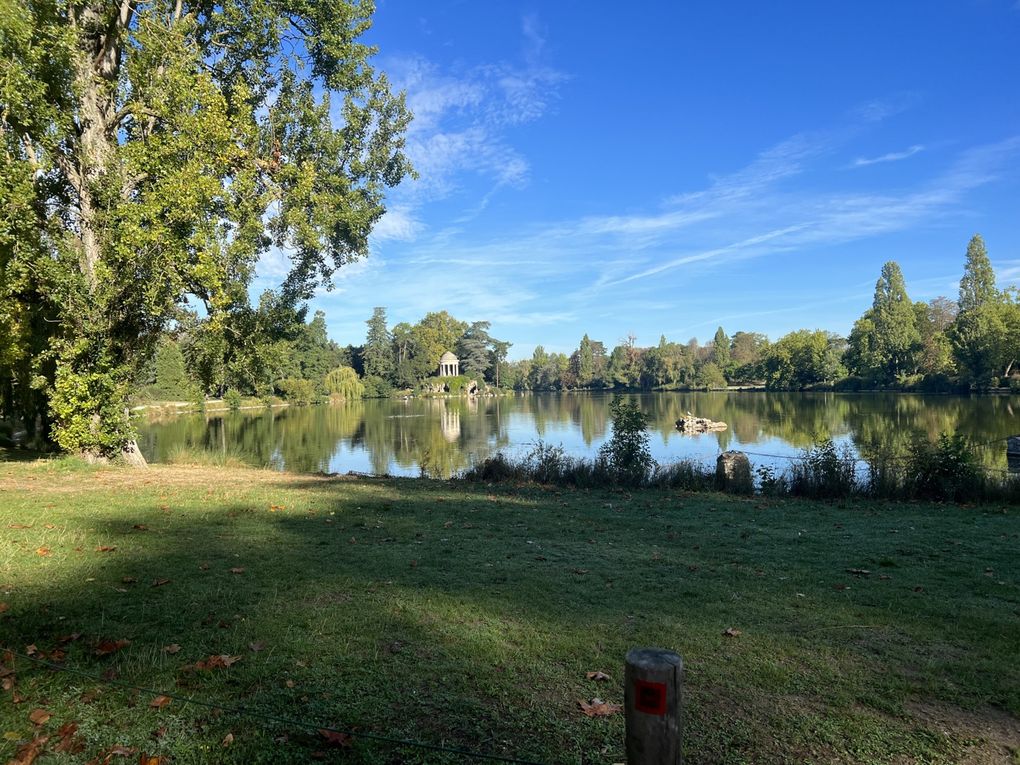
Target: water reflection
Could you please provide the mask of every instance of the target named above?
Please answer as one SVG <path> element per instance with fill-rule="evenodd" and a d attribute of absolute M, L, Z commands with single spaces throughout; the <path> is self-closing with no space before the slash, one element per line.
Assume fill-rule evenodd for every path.
<path fill-rule="evenodd" d="M 538 440 L 561 445 L 570 453 L 591 456 L 609 435 L 611 395 L 585 394 L 536 394 L 513 397 L 359 401 L 345 404 L 178 417 L 141 426 L 140 445 L 148 460 L 160 462 L 182 447 L 235 455 L 252 464 L 299 472 L 369 472 L 377 474 L 450 476 L 497 450 L 524 451 Z M 883 394 L 811 394 L 744 392 L 634 394 L 651 421 L 653 455 L 660 461 L 689 457 L 711 462 L 720 451 L 733 448 L 789 456 L 825 437 L 850 445 L 863 454 L 882 449 L 903 452 L 917 435 L 934 438 L 941 432 L 960 433 L 976 444 L 1020 433 L 1020 397 L 960 397 Z M 673 423 L 687 411 L 729 424 L 727 431 L 692 437 L 679 435 Z M 1002 441 L 982 447 L 982 459 L 989 465 L 1006 468 L 1005 445 Z"/>

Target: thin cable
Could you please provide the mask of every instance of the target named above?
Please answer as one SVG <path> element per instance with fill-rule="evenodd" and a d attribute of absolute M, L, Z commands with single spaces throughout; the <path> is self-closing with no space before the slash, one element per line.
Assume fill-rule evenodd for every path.
<path fill-rule="evenodd" d="M 156 696 L 163 696 L 187 704 L 189 703 L 243 717 L 294 727 L 340 734 L 355 738 L 360 738 L 397 745 L 447 753 L 477 759 L 527 765 L 546 765 L 541 762 L 505 756 L 475 752 L 470 750 L 443 746 L 338 728 L 305 721 L 300 721 L 250 710 L 240 707 L 229 707 L 160 690 L 152 689 L 106 678 L 15 651 L 9 648 L 0 647 L 0 652 L 4 652 L 52 669 L 86 678 L 92 681 Z"/>

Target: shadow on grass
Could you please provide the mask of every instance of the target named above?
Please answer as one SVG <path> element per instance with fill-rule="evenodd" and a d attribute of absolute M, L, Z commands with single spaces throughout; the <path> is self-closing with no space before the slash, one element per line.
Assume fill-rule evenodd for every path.
<path fill-rule="evenodd" d="M 1019 682 L 1008 648 L 1018 623 L 1016 584 L 1000 585 L 982 570 L 1009 571 L 1016 542 L 1016 522 L 987 512 L 873 505 L 858 508 L 658 493 L 579 492 L 415 481 L 270 480 L 236 492 L 216 486 L 146 487 L 130 495 L 93 493 L 71 508 L 47 497 L 48 511 L 22 496 L 19 519 L 33 511 L 32 528 L 12 531 L 14 555 L 4 565 L 10 609 L 0 622 L 3 643 L 51 652 L 67 634 L 83 634 L 63 647 L 66 664 L 100 673 L 112 669 L 124 680 L 264 713 L 547 761 L 622 759 L 622 719 L 587 720 L 576 713 L 576 699 L 598 696 L 619 702 L 622 656 L 633 645 L 659 645 L 680 650 L 689 664 L 688 762 L 796 759 L 809 742 L 830 737 L 834 757 L 879 757 L 902 748 L 936 759 L 952 753 L 953 742 L 930 738 L 895 718 L 910 695 L 924 694 L 969 704 L 991 701 L 1017 713 Z M 176 761 L 202 761 L 199 745 L 215 746 L 217 761 L 303 762 L 326 744 L 314 734 L 175 706 L 165 712 L 147 708 L 148 698 L 111 690 L 96 704 L 83 704 L 79 683 L 18 664 L 18 686 L 30 705 L 47 703 L 59 720 L 78 719 L 141 748 L 169 720 L 158 747 Z M 436 754 L 358 742 L 354 755 L 366 762 L 447 761 Z M 205 671 L 186 668 L 219 653 L 244 657 L 228 669 Z M 107 657 L 93 655 L 99 641 L 125 638 L 132 645 Z M 610 672 L 611 684 L 598 686 L 583 677 L 594 668 Z M 720 636 L 727 626 L 742 630 L 739 640 Z M 868 732 L 848 741 L 848 730 L 862 724 Z M 236 735 L 229 750 L 218 747 L 227 732 Z"/>

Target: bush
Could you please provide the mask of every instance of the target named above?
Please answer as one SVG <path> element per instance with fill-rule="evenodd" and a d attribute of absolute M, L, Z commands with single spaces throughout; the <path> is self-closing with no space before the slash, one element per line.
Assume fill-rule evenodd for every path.
<path fill-rule="evenodd" d="M 967 501 L 978 498 L 983 492 L 984 476 L 976 459 L 962 436 L 942 433 L 935 444 L 921 440 L 915 441 L 908 463 L 909 486 L 912 496 L 921 499 Z"/>
<path fill-rule="evenodd" d="M 237 411 L 240 409 L 242 401 L 242 397 L 239 392 L 233 389 L 229 389 L 225 394 L 223 398 L 224 401 L 227 405 L 230 411 Z"/>
<path fill-rule="evenodd" d="M 781 496 L 788 493 L 789 487 L 787 479 L 785 475 L 777 472 L 775 467 L 770 465 L 759 465 L 755 471 L 757 478 L 759 492 L 764 496 Z"/>
<path fill-rule="evenodd" d="M 646 482 L 655 465 L 649 449 L 647 429 L 647 416 L 640 411 L 636 403 L 629 403 L 620 398 L 615 398 L 610 406 L 612 417 L 612 433 L 609 441 L 600 448 L 598 455 L 598 462 L 606 471 L 614 483 L 625 486 L 639 486 Z"/>
<path fill-rule="evenodd" d="M 393 389 L 392 385 L 388 381 L 381 377 L 369 375 L 363 378 L 362 382 L 364 389 L 364 398 L 386 398 L 392 395 Z"/>
<path fill-rule="evenodd" d="M 710 490 L 714 484 L 714 472 L 701 463 L 690 459 L 685 459 L 678 462 L 662 465 L 656 464 L 653 470 L 649 481 L 652 486 L 663 488 L 676 489 L 688 491 L 703 491 Z"/>
<path fill-rule="evenodd" d="M 295 378 L 287 378 L 277 382 L 276 387 L 287 401 L 293 405 L 307 405 L 313 403 L 317 398 L 317 394 L 315 385 L 312 381 Z"/>
<path fill-rule="evenodd" d="M 846 444 L 838 451 L 831 439 L 827 439 L 805 451 L 800 459 L 791 466 L 789 482 L 789 490 L 791 495 L 827 499 L 850 496 L 857 489 L 856 474 L 856 459 L 851 448 Z"/>

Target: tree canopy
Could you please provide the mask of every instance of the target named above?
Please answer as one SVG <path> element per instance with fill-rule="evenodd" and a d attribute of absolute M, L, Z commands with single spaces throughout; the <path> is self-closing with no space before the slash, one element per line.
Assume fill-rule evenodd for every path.
<path fill-rule="evenodd" d="M 280 290 L 280 303 L 293 307 L 330 279 L 336 268 L 367 253 L 368 234 L 384 212 L 384 191 L 412 171 L 402 147 L 410 117 L 403 99 L 370 64 L 374 49 L 360 41 L 374 13 L 371 2 L 289 0 L 271 4 L 240 0 L 134 0 L 77 2 L 10 0 L 14 11 L 0 14 L 0 240 L 0 352 L 4 413 L 40 427 L 63 448 L 98 457 L 118 453 L 130 444 L 131 434 L 124 404 L 128 385 L 166 327 L 184 318 L 186 307 L 199 308 L 208 338 L 206 353 L 228 363 L 245 355 L 228 349 L 248 343 L 247 325 L 259 323 L 246 294 L 258 259 L 273 246 L 291 260 Z"/>

